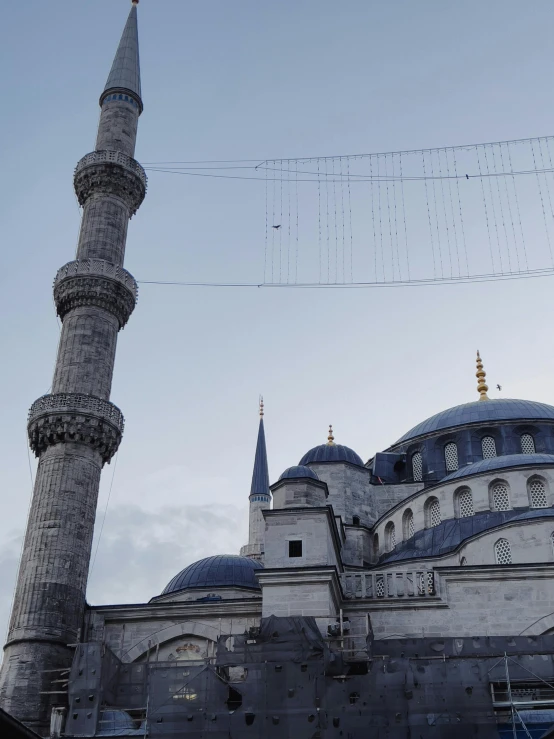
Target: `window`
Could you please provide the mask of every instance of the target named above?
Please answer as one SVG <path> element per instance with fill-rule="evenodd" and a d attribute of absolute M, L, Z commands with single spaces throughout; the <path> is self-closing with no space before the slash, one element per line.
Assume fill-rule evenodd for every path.
<path fill-rule="evenodd" d="M 526 433 L 521 435 L 520 439 L 521 443 L 521 450 L 523 454 L 535 454 L 535 445 L 533 437 L 531 434 Z"/>
<path fill-rule="evenodd" d="M 512 563 L 511 547 L 509 541 L 505 539 L 499 539 L 494 546 L 496 563 L 501 565 L 508 564 Z"/>
<path fill-rule="evenodd" d="M 423 471 L 422 456 L 421 452 L 417 452 L 412 455 L 411 461 L 412 463 L 412 475 L 415 482 L 423 481 Z"/>
<path fill-rule="evenodd" d="M 510 509 L 510 505 L 509 492 L 507 484 L 503 482 L 496 482 L 492 489 L 492 506 L 494 511 L 505 511 Z"/>
<path fill-rule="evenodd" d="M 414 536 L 415 532 L 415 526 L 413 513 L 411 509 L 407 509 L 403 515 L 403 539 L 406 540 Z"/>
<path fill-rule="evenodd" d="M 433 497 L 428 500 L 426 504 L 426 524 L 427 528 L 436 527 L 441 523 L 441 518 L 440 505 L 438 499 Z"/>
<path fill-rule="evenodd" d="M 493 458 L 497 456 L 496 447 L 494 438 L 490 436 L 485 436 L 487 437 L 483 437 L 481 442 L 483 459 Z"/>
<path fill-rule="evenodd" d="M 457 445 L 452 442 L 445 445 L 444 452 L 446 468 L 447 472 L 452 472 L 458 470 L 458 458 Z"/>
<path fill-rule="evenodd" d="M 546 495 L 546 489 L 544 483 L 539 479 L 535 478 L 528 483 L 530 506 L 532 508 L 544 508 L 548 507 L 548 503 Z"/>
<path fill-rule="evenodd" d="M 353 525 L 355 526 L 359 526 L 360 524 L 360 519 L 358 516 L 354 516 L 353 519 Z"/>
<path fill-rule="evenodd" d="M 395 548 L 396 544 L 396 539 L 395 526 L 393 522 L 390 522 L 386 524 L 385 533 L 387 550 L 391 551 Z"/>
<path fill-rule="evenodd" d="M 379 535 L 376 533 L 373 538 L 373 543 L 374 555 L 376 559 L 379 557 Z"/>
<path fill-rule="evenodd" d="M 302 557 L 302 551 L 303 547 L 302 546 L 303 542 L 300 540 L 292 540 L 288 542 L 289 548 L 289 558 L 297 558 Z"/>
<path fill-rule="evenodd" d="M 552 532 L 551 537 L 551 542 L 553 550 L 553 554 L 554 552 L 554 532 Z"/>
<path fill-rule="evenodd" d="M 460 562 L 460 566 L 465 566 L 467 565 L 467 561 L 466 557 L 462 557 Z"/>
<path fill-rule="evenodd" d="M 463 518 L 475 515 L 474 514 L 474 511 L 472 495 L 471 491 L 469 489 L 465 489 L 458 493 L 458 502 L 459 518 Z"/>

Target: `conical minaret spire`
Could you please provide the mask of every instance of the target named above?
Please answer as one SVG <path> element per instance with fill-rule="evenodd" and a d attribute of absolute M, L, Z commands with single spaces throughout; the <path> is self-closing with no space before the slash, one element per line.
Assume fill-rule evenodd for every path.
<path fill-rule="evenodd" d="M 250 495 L 270 495 L 269 486 L 269 480 L 268 463 L 266 446 L 264 424 L 264 408 L 263 397 L 260 400 L 260 418 L 258 434 L 255 457 Z"/>
<path fill-rule="evenodd" d="M 131 10 L 103 93 L 101 99 L 110 92 L 115 90 L 132 94 L 142 106 L 140 63 L 138 32 L 138 14 L 137 10 L 138 2 L 133 2 Z"/>
<path fill-rule="evenodd" d="M 134 2 L 106 86 L 100 98 L 101 113 L 95 152 L 86 155 L 77 165 L 74 176 L 75 191 L 83 212 L 76 259 L 58 270 L 54 283 L 54 298 L 58 314 L 63 323 L 51 393 L 35 401 L 28 415 L 29 443 L 39 461 L 0 678 L 0 706 L 44 736 L 48 729 L 51 697 L 57 686 L 51 681 L 71 664 L 74 645 L 81 631 L 101 468 L 112 459 L 121 441 L 124 423 L 120 410 L 110 402 L 110 396 L 118 332 L 127 322 L 136 304 L 137 286 L 133 277 L 123 268 L 128 222 L 146 196 L 146 174 L 134 157 L 139 115 L 142 111 L 138 43 L 137 6 Z"/>
<path fill-rule="evenodd" d="M 262 511 L 270 507 L 271 497 L 269 486 L 269 476 L 264 424 L 264 400 L 260 396 L 260 408 L 259 413 L 260 417 L 254 464 L 249 500 L 250 504 L 249 525 L 249 544 L 241 548 L 241 554 L 259 560 L 263 560 L 264 544 L 264 521 Z"/>

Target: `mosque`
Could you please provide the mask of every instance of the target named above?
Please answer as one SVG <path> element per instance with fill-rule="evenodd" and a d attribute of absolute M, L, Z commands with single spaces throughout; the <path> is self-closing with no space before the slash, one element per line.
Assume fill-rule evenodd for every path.
<path fill-rule="evenodd" d="M 28 417 L 29 443 L 39 462 L 0 679 L 0 721 L 8 736 L 95 737 L 128 736 L 173 737 L 333 739 L 449 737 L 553 736 L 554 707 L 554 407 L 535 401 L 488 398 L 485 369 L 477 353 L 477 397 L 422 421 L 384 451 L 364 450 L 364 457 L 336 441 L 331 427 L 326 442 L 307 451 L 272 483 L 269 477 L 262 402 L 249 501 L 249 538 L 239 554 L 217 554 L 184 567 L 149 603 L 89 605 L 85 598 L 100 475 L 117 450 L 123 434 L 123 415 L 109 399 L 118 332 L 130 318 L 138 296 L 135 279 L 123 267 L 128 222 L 146 196 L 146 174 L 134 157 L 138 122 L 143 111 L 138 46 L 138 0 L 134 1 L 100 104 L 101 112 L 96 148 L 77 164 L 73 180 L 83 214 L 77 257 L 57 271 L 53 295 L 63 326 L 51 393 L 34 402 Z"/>

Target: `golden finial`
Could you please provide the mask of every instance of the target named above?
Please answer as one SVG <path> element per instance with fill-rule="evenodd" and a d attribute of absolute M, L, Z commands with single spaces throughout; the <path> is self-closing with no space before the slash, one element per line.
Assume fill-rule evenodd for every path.
<path fill-rule="evenodd" d="M 264 402 L 263 397 L 264 396 L 260 395 L 259 402 L 259 412 L 260 418 L 262 418 L 263 420 L 264 414 Z"/>
<path fill-rule="evenodd" d="M 329 425 L 328 445 L 334 445 L 334 438 L 332 425 Z"/>
<path fill-rule="evenodd" d="M 476 376 L 478 380 L 477 389 L 480 395 L 479 400 L 489 400 L 487 393 L 488 387 L 485 381 L 486 373 L 483 368 L 483 364 L 480 355 L 479 351 L 477 351 L 477 358 L 476 363 L 477 369 Z"/>

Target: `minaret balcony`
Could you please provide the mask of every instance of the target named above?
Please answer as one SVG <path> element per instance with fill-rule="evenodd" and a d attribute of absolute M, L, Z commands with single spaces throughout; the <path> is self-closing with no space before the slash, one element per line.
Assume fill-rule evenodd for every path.
<path fill-rule="evenodd" d="M 122 267 L 102 259 L 83 259 L 70 262 L 58 270 L 54 282 L 54 298 L 58 315 L 62 321 L 70 310 L 84 306 L 96 306 L 108 311 L 117 317 L 121 329 L 125 326 L 136 304 L 138 296 L 138 286 L 133 276 Z"/>
<path fill-rule="evenodd" d="M 119 408 L 110 402 L 90 395 L 75 393 L 60 393 L 43 396 L 34 402 L 28 414 L 28 435 L 31 448 L 37 457 L 49 447 L 61 443 L 83 443 L 99 451 L 104 463 L 109 462 L 118 449 L 124 430 L 124 417 Z"/>
<path fill-rule="evenodd" d="M 80 205 L 83 206 L 92 195 L 99 194 L 114 195 L 121 198 L 127 203 L 132 215 L 137 211 L 145 197 L 147 186 L 147 176 L 145 170 L 135 159 L 120 151 L 104 150 L 99 150 L 88 154 L 79 161 L 75 169 L 74 178 L 75 191 Z"/>

